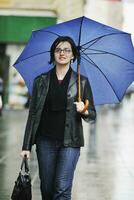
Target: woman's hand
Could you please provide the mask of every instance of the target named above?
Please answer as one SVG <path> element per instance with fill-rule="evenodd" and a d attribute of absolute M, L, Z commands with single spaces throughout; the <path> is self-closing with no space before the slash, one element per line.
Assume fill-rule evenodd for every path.
<path fill-rule="evenodd" d="M 85 107 L 85 106 L 84 102 L 80 101 L 81 102 L 75 102 L 73 103 L 77 106 L 76 107 L 77 112 L 84 114 L 88 114 L 88 110 L 87 109 L 84 113 L 83 111 Z"/>
<path fill-rule="evenodd" d="M 30 158 L 30 154 L 31 152 L 27 150 L 25 151 L 23 150 L 20 155 L 24 158 L 25 155 L 28 159 Z"/>

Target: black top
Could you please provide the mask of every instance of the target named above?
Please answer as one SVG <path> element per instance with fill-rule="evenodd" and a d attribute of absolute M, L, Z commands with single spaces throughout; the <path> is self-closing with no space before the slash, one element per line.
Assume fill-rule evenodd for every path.
<path fill-rule="evenodd" d="M 49 89 L 47 94 L 46 99 L 42 113 L 41 120 L 39 126 L 38 133 L 44 136 L 48 137 L 52 139 L 62 140 L 63 142 L 64 136 L 64 130 L 65 124 L 66 110 L 67 90 L 71 74 L 72 69 L 70 67 L 64 78 L 62 81 L 59 81 L 56 74 L 56 68 L 55 68 L 51 70 L 50 77 L 50 82 Z"/>

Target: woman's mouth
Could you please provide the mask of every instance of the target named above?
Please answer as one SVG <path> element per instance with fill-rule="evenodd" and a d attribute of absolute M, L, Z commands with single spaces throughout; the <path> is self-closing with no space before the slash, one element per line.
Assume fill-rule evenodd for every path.
<path fill-rule="evenodd" d="M 64 57 L 59 57 L 59 59 L 63 60 L 67 58 Z"/>

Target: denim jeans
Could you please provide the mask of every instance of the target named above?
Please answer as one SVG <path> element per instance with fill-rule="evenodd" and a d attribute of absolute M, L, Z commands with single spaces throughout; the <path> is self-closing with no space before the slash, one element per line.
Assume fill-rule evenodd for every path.
<path fill-rule="evenodd" d="M 48 139 L 47 138 L 39 137 L 37 140 L 36 144 L 36 148 L 37 156 L 39 167 L 39 175 L 41 184 L 41 188 L 42 200 L 71 200 L 71 194 L 73 178 L 76 165 L 80 155 L 80 147 L 76 148 L 68 147 L 64 147 L 60 141 Z"/>

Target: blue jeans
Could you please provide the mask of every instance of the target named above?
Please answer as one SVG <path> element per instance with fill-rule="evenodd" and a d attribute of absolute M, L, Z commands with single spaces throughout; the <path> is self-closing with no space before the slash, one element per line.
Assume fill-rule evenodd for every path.
<path fill-rule="evenodd" d="M 36 148 L 37 156 L 39 167 L 39 175 L 41 183 L 41 188 L 42 200 L 71 200 L 71 195 L 72 185 L 74 173 L 76 166 L 80 153 L 80 147 L 76 148 L 68 147 L 64 147 L 60 141 L 52 140 L 44 138 L 39 137 L 37 140 L 36 144 Z"/>

